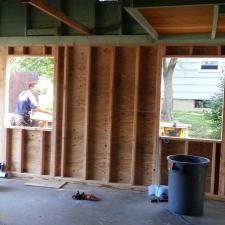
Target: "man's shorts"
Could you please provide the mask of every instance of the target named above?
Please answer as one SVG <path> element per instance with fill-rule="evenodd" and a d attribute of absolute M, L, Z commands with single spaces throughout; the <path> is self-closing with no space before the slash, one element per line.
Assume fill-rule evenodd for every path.
<path fill-rule="evenodd" d="M 11 120 L 10 122 L 12 126 L 32 126 L 32 121 L 30 119 L 30 115 L 28 114 L 23 115 L 15 114 L 14 115 Z"/>

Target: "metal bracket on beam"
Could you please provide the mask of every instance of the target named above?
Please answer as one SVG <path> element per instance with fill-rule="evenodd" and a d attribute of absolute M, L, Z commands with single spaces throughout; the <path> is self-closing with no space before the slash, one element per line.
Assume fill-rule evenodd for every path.
<path fill-rule="evenodd" d="M 219 5 L 214 5 L 213 15 L 212 30 L 211 35 L 211 39 L 215 39 L 218 25 L 219 11 Z"/>
<path fill-rule="evenodd" d="M 136 20 L 147 33 L 151 36 L 153 40 L 158 40 L 158 34 L 155 30 L 142 14 L 141 14 L 139 10 L 134 8 L 128 7 L 124 7 L 125 10 Z"/>
<path fill-rule="evenodd" d="M 29 4 L 43 12 L 49 15 L 63 23 L 76 30 L 84 34 L 86 34 L 90 35 L 91 33 L 90 29 L 83 25 L 79 24 L 71 19 L 63 13 L 60 11 L 52 7 L 46 5 L 43 1 L 37 0 L 22 0 L 22 4 L 23 3 Z"/>

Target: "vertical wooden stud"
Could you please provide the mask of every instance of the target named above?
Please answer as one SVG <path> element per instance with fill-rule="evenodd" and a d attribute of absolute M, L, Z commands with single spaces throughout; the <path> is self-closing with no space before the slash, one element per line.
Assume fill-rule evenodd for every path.
<path fill-rule="evenodd" d="M 65 176 L 66 158 L 66 154 L 67 136 L 67 115 L 68 97 L 68 51 L 69 47 L 65 47 L 64 67 L 64 71 L 63 90 L 63 107 L 62 130 L 62 137 L 61 156 L 61 176 L 63 177 Z"/>
<path fill-rule="evenodd" d="M 19 130 L 20 134 L 20 139 L 19 137 L 20 143 L 20 163 L 19 172 L 22 173 L 24 172 L 25 156 L 25 131 L 24 129 L 21 129 Z"/>
<path fill-rule="evenodd" d="M 134 100 L 134 114 L 133 125 L 132 144 L 132 152 L 131 171 L 131 184 L 134 185 L 135 183 L 135 178 L 136 164 L 136 160 L 137 142 L 137 134 L 138 118 L 139 92 L 139 84 L 140 66 L 140 53 L 141 49 L 139 45 L 136 49 L 136 56 L 135 75 L 135 81 Z"/>
<path fill-rule="evenodd" d="M 40 152 L 40 175 L 43 175 L 45 171 L 44 172 L 45 168 L 45 150 L 46 140 L 45 131 L 41 131 L 41 144 L 40 149 L 41 147 Z"/>
<path fill-rule="evenodd" d="M 215 171 L 216 167 L 215 169 L 216 163 L 216 142 L 213 142 L 212 153 L 211 169 L 211 184 L 210 193 L 213 194 L 214 194 L 214 190 L 215 178 Z"/>
<path fill-rule="evenodd" d="M 157 184 L 161 184 L 162 178 L 162 140 L 163 139 L 159 138 L 157 151 L 158 151 L 157 157 L 158 163 L 157 161 L 158 168 L 155 175 L 155 181 Z"/>
<path fill-rule="evenodd" d="M 85 109 L 85 119 L 84 136 L 84 179 L 87 179 L 88 173 L 88 157 L 89 139 L 89 123 L 90 105 L 90 88 L 91 64 L 91 45 L 88 50 L 87 69 L 86 89 L 86 93 L 85 94 L 86 98 Z"/>
<path fill-rule="evenodd" d="M 12 136 L 12 130 L 8 128 L 5 128 L 5 149 L 4 147 L 5 151 L 5 157 L 4 161 L 6 164 L 6 170 L 10 170 L 11 166 L 11 144 L 12 138 L 11 140 Z"/>
<path fill-rule="evenodd" d="M 51 156 L 50 171 L 50 175 L 55 177 L 56 173 L 57 149 L 57 137 L 59 126 L 57 118 L 58 114 L 59 108 L 58 100 L 60 96 L 59 95 L 60 90 L 59 89 L 59 75 L 60 77 L 59 70 L 60 65 L 59 63 L 59 59 L 60 55 L 59 50 L 60 47 L 56 46 L 55 53 L 55 64 L 54 69 L 55 67 L 54 74 L 55 74 L 54 79 L 54 95 L 53 114 L 53 124 L 51 140 Z"/>
<path fill-rule="evenodd" d="M 165 50 L 166 50 L 165 46 L 161 45 L 160 44 L 157 48 L 157 59 L 156 68 L 155 94 L 155 107 L 154 133 L 153 138 L 154 136 L 153 144 L 153 148 L 152 167 L 153 167 L 152 172 L 152 182 L 155 183 L 159 183 L 160 173 L 160 156 L 159 135 L 160 119 L 161 95 L 161 79 L 162 73 L 161 75 L 162 62 L 163 58 L 162 57 L 164 53 L 165 55 Z"/>
<path fill-rule="evenodd" d="M 110 74 L 109 99 L 109 103 L 108 126 L 108 144 L 107 157 L 106 168 L 107 178 L 107 182 L 110 182 L 111 178 L 111 159 L 112 141 L 112 135 L 113 117 L 113 111 L 114 93 L 114 81 L 115 63 L 115 47 L 112 47 L 111 56 Z"/>
<path fill-rule="evenodd" d="M 1 83 L 2 83 L 1 92 L 2 97 L 0 98 L 3 100 L 2 105 L 2 113 L 3 111 L 1 118 L 1 127 L 3 128 L 5 127 L 4 122 L 5 124 L 5 115 L 7 110 L 6 110 L 8 103 L 6 102 L 7 96 L 6 92 L 7 94 L 6 82 L 7 84 L 6 77 L 6 73 L 7 57 L 7 53 L 8 49 L 6 46 L 2 48 L 1 59 L 1 68 L 0 70 L 1 76 L 3 79 Z M 2 158 L 6 164 L 6 169 L 10 169 L 11 155 L 11 138 L 12 134 L 10 129 L 6 128 L 1 130 L 3 130 L 3 134 L 2 153 Z"/>
<path fill-rule="evenodd" d="M 185 155 L 188 155 L 188 151 L 189 143 L 188 141 L 185 141 L 185 145 L 184 152 Z"/>

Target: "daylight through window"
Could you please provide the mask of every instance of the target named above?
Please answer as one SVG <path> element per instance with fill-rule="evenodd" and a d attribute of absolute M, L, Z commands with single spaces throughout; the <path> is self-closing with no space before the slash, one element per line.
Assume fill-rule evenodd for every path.
<path fill-rule="evenodd" d="M 160 134 L 162 136 L 170 136 L 186 138 L 213 139 L 221 139 L 222 115 L 222 110 L 224 86 L 225 59 L 217 58 L 165 58 L 163 65 L 161 95 L 161 111 Z M 201 62 L 201 72 L 199 69 L 199 62 Z"/>
<path fill-rule="evenodd" d="M 36 127 L 43 128 L 51 128 L 52 124 L 53 100 L 53 88 L 54 66 L 54 57 L 10 57 L 8 60 L 7 74 L 6 85 L 7 88 L 6 93 L 6 114 L 5 112 L 6 117 L 5 122 L 7 127 L 10 126 Z"/>

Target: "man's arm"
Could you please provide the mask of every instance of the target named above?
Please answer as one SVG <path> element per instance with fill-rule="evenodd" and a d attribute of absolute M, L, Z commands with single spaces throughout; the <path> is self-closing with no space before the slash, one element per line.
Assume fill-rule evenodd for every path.
<path fill-rule="evenodd" d="M 40 112 L 45 113 L 51 115 L 52 115 L 52 112 L 49 111 L 39 107 L 36 108 L 31 111 L 36 112 Z"/>
<path fill-rule="evenodd" d="M 52 115 L 52 112 L 51 112 L 40 107 L 39 106 L 37 101 L 34 95 L 30 93 L 29 98 L 30 106 L 32 110 L 32 112 L 40 112 L 45 113 L 51 115 Z"/>

